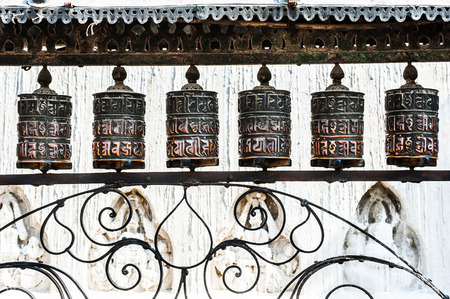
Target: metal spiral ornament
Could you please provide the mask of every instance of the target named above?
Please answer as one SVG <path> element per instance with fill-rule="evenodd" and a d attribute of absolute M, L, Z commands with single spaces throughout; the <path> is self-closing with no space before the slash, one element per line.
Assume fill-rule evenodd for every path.
<path fill-rule="evenodd" d="M 131 290 L 139 285 L 145 274 L 145 269 L 141 269 L 133 258 L 125 255 L 117 261 L 122 249 L 136 246 L 145 251 L 154 259 L 159 277 L 153 298 L 157 297 L 164 283 L 164 264 L 168 267 L 180 270 L 180 280 L 176 293 L 176 298 L 183 292 L 187 298 L 187 278 L 190 270 L 203 266 L 203 282 L 208 297 L 212 298 L 208 285 L 210 274 L 208 266 L 223 250 L 234 249 L 249 255 L 254 272 L 250 282 L 245 288 L 237 289 L 228 279 L 244 279 L 248 274 L 238 260 L 222 269 L 222 282 L 225 289 L 236 294 L 246 293 L 255 289 L 264 273 L 262 269 L 264 263 L 276 266 L 287 265 L 300 255 L 316 252 L 324 245 L 325 235 L 322 220 L 317 213 L 319 211 L 341 221 L 362 233 L 368 238 L 373 240 L 399 260 L 401 264 L 371 256 L 357 255 L 338 256 L 318 261 L 294 274 L 292 279 L 285 286 L 277 298 L 282 298 L 291 290 L 290 298 L 301 298 L 302 292 L 310 278 L 320 271 L 331 266 L 354 262 L 374 263 L 405 272 L 415 277 L 442 299 L 450 299 L 427 278 L 392 249 L 362 228 L 331 211 L 295 195 L 264 187 L 225 183 L 213 183 L 214 186 L 249 188 L 238 197 L 233 208 L 234 219 L 239 228 L 245 231 L 265 230 L 269 225 L 269 217 L 273 217 L 273 207 L 277 206 L 278 231 L 273 231 L 267 241 L 257 242 L 245 238 L 245 234 L 236 238 L 230 237 L 214 245 L 210 227 L 190 203 L 187 197 L 187 189 L 191 186 L 184 186 L 183 197 L 158 226 L 155 232 L 155 244 L 153 248 L 147 241 L 135 238 L 124 238 L 108 243 L 96 241 L 89 233 L 85 216 L 89 203 L 94 201 L 100 193 L 111 193 L 120 195 L 130 212 L 122 218 L 122 223 L 117 227 L 111 227 L 102 221 L 103 217 L 115 218 L 118 214 L 113 207 L 102 207 L 97 215 L 98 225 L 107 232 L 121 230 L 129 224 L 132 211 L 130 202 L 126 195 L 116 188 L 104 187 L 81 192 L 49 203 L 24 214 L 0 228 L 0 232 L 29 216 L 46 209 L 50 209 L 41 228 L 40 239 L 43 248 L 52 255 L 67 254 L 76 261 L 88 264 L 104 261 L 106 278 L 114 288 L 121 290 Z M 206 249 L 205 256 L 190 265 L 180 265 L 164 258 L 158 249 L 162 227 L 180 206 L 184 203 L 206 229 L 209 245 Z M 83 236 L 100 248 L 105 248 L 105 252 L 94 258 L 84 259 L 77 256 L 73 248 L 76 240 L 76 231 L 71 228 L 58 218 L 58 211 L 65 208 L 67 202 L 83 195 L 89 195 L 82 204 L 79 218 Z M 298 203 L 299 208 L 306 211 L 307 215 L 293 228 L 289 237 L 290 244 L 293 248 L 292 255 L 282 260 L 273 260 L 272 256 L 268 257 L 259 252 L 262 247 L 272 244 L 280 239 L 285 228 L 286 220 L 286 212 L 283 204 L 287 199 Z M 26 262 L 0 262 L 0 269 L 29 269 L 42 273 L 56 286 L 61 298 L 70 298 L 73 294 L 65 285 L 63 276 L 73 283 L 82 295 L 87 298 L 81 288 L 70 276 L 51 266 L 40 263 Z M 47 245 L 45 235 L 50 239 L 53 235 L 46 229 L 51 218 L 70 235 L 68 242 L 61 250 L 52 250 Z M 306 223 L 318 224 L 320 232 L 318 245 L 310 249 L 301 246 L 294 236 L 295 232 L 306 227 Z M 256 224 L 238 217 L 238 209 L 245 197 L 252 194 L 262 194 L 266 197 L 261 202 L 252 197 L 251 206 L 246 206 L 244 210 L 249 214 L 244 217 L 260 217 Z M 331 298 L 336 291 L 343 288 L 354 288 L 362 291 L 369 299 L 374 297 L 361 286 L 349 284 L 341 284 L 327 293 L 326 298 Z M 115 279 L 119 274 L 128 278 L 128 285 L 121 285 Z M 16 288 L 9 286 L 4 289 L 0 289 L 0 293 L 13 292 Z M 16 290 L 25 293 L 29 298 L 33 298 L 31 292 L 20 288 Z M 269 195 L 273 203 L 264 203 Z M 283 196 L 282 201 L 278 196 Z"/>

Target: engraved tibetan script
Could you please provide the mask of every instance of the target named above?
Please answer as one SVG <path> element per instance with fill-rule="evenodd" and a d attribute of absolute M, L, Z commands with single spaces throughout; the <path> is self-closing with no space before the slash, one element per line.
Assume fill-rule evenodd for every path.
<path fill-rule="evenodd" d="M 167 156 L 170 161 L 177 161 L 187 159 L 191 159 L 207 161 L 212 158 L 211 163 L 207 162 L 203 166 L 216 164 L 212 160 L 217 159 L 218 155 L 218 135 L 219 131 L 218 108 L 218 101 L 215 92 L 200 90 L 181 90 L 167 93 L 166 105 L 167 117 L 166 126 L 167 138 Z M 174 164 L 167 164 L 179 167 L 178 162 L 174 162 Z"/>
<path fill-rule="evenodd" d="M 126 159 L 135 158 L 142 159 L 145 155 L 145 145 L 143 142 L 121 141 L 115 141 L 104 140 L 100 141 L 93 141 L 93 155 L 94 159 L 111 158 L 121 158 Z"/>
<path fill-rule="evenodd" d="M 54 121 L 50 122 L 40 121 L 20 121 L 17 126 L 18 132 L 18 137 L 55 137 L 70 138 L 71 134 L 71 126 L 69 122 L 60 122 Z"/>
<path fill-rule="evenodd" d="M 281 133 L 290 134 L 291 130 L 291 122 L 290 117 L 286 116 L 270 115 L 272 116 L 260 115 L 247 115 L 243 117 L 240 117 L 238 121 L 239 125 L 239 134 L 264 133 Z"/>
<path fill-rule="evenodd" d="M 363 153 L 363 142 L 358 140 L 343 140 L 341 139 L 337 140 L 333 140 L 318 138 L 314 140 L 313 139 L 311 148 L 312 150 L 311 154 L 316 157 L 320 156 L 329 157 L 362 157 Z"/>
<path fill-rule="evenodd" d="M 166 123 L 167 135 L 169 136 L 183 134 L 200 134 L 213 135 L 218 133 L 219 126 L 218 119 L 214 117 L 169 117 Z"/>
<path fill-rule="evenodd" d="M 95 120 L 93 123 L 93 129 L 94 135 L 99 136 L 144 136 L 145 132 L 145 122 L 141 120 L 108 119 L 103 119 L 101 120 Z"/>
<path fill-rule="evenodd" d="M 92 125 L 94 137 L 92 148 L 94 163 L 101 168 L 110 166 L 107 161 L 142 161 L 145 157 L 145 122 L 144 120 L 146 103 L 143 95 L 138 93 L 123 91 L 109 91 L 101 93 L 94 94 L 94 121 Z M 104 165 L 101 161 L 105 161 Z"/>
<path fill-rule="evenodd" d="M 291 145 L 290 135 L 291 131 L 291 121 L 290 117 L 291 107 L 291 100 L 289 91 L 270 89 L 252 89 L 254 90 L 243 91 L 239 93 L 238 103 L 239 117 L 238 122 L 239 136 L 239 145 L 240 165 L 246 165 L 247 161 L 251 161 L 257 158 L 263 158 L 269 161 L 275 161 L 278 157 L 280 161 L 290 157 Z M 277 166 L 278 164 L 272 164 Z"/>
<path fill-rule="evenodd" d="M 34 160 L 38 161 L 43 160 L 70 160 L 71 156 L 71 145 L 67 143 L 45 142 L 19 142 L 17 145 L 17 154 L 19 161 L 28 160 Z"/>
<path fill-rule="evenodd" d="M 272 136 L 268 136 L 246 137 L 239 139 L 239 151 L 242 157 L 266 156 L 270 157 L 272 156 L 279 157 L 289 157 L 291 147 L 290 138 L 288 135 L 276 135 Z"/>
<path fill-rule="evenodd" d="M 216 138 L 192 137 L 188 138 L 180 139 L 172 138 L 167 141 L 167 154 L 168 158 L 177 158 L 184 157 L 191 158 L 195 158 L 218 157 L 218 142 Z"/>

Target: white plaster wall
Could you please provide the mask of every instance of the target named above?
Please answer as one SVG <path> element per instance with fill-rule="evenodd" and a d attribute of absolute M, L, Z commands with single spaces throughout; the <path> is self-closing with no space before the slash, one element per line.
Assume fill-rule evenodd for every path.
<path fill-rule="evenodd" d="M 450 224 L 447 216 L 450 212 L 449 194 L 450 183 L 387 183 L 402 201 L 411 225 L 419 235 L 423 250 L 421 271 L 445 292 L 450 293 L 450 256 L 447 251 L 450 246 Z M 112 84 L 112 67 L 48 67 L 54 78 L 50 87 L 59 93 L 71 95 L 73 103 L 73 133 L 72 137 L 73 157 L 73 169 L 60 173 L 105 172 L 101 170 L 92 170 L 91 152 L 92 94 L 104 90 Z M 385 165 L 384 142 L 384 91 L 403 85 L 402 71 L 406 64 L 363 64 L 357 65 L 342 65 L 345 75 L 344 82 L 350 89 L 365 92 L 365 169 L 396 169 Z M 279 89 L 291 90 L 292 96 L 292 167 L 287 169 L 310 169 L 310 94 L 315 91 L 324 90 L 331 82 L 328 75 L 333 65 L 289 65 L 285 66 L 269 66 L 273 74 L 272 85 Z M 147 95 L 147 139 L 146 171 L 178 171 L 165 168 L 165 93 L 172 90 L 179 90 L 185 82 L 184 73 L 188 67 L 126 67 L 129 76 L 125 83 L 136 91 Z M 203 170 L 239 170 L 237 150 L 237 93 L 242 90 L 250 89 L 257 85 L 256 74 L 260 66 L 198 66 L 201 76 L 199 83 L 207 90 L 218 91 L 220 122 L 220 166 L 215 168 L 210 167 Z M 38 87 L 36 81 L 39 68 L 33 67 L 29 72 L 16 67 L 0 67 L 0 104 L 0 173 L 7 174 L 34 173 L 30 170 L 15 169 L 16 128 L 17 120 L 17 94 L 32 91 Z M 286 191 L 307 199 L 351 220 L 356 220 L 356 207 L 361 197 L 376 182 L 334 183 L 280 183 L 267 185 Z M 440 156 L 437 169 L 449 169 L 450 138 L 449 123 L 450 105 L 450 63 L 416 63 L 420 78 L 416 81 L 426 87 L 438 89 L 440 93 Z M 172 238 L 175 263 L 192 264 L 202 256 L 195 253 L 209 247 L 201 226 L 191 215 L 184 215 L 181 211 L 165 228 Z M 227 225 L 226 218 L 232 203 L 243 189 L 226 189 L 218 187 L 194 187 L 189 190 L 190 201 L 214 232 Z M 343 253 L 343 243 L 348 226 L 326 215 L 319 213 L 325 227 L 325 242 L 321 250 L 313 254 L 303 254 L 300 261 L 302 269 L 315 261 Z M 34 208 L 74 193 L 97 187 L 93 185 L 66 185 L 60 186 L 22 187 Z M 153 186 L 144 190 L 155 209 L 157 218 L 161 221 L 182 197 L 182 189 L 178 187 Z M 343 280 L 342 271 L 337 267 L 314 279 L 309 287 L 311 298 L 319 298 Z M 51 257 L 51 263 L 68 271 L 87 289 L 87 265 L 75 262 L 65 254 L 59 257 Z M 79 230 L 78 218 L 82 197 L 68 202 L 59 215 L 69 225 Z M 285 204 L 288 218 L 288 226 L 293 227 L 305 213 L 296 202 L 282 197 Z M 191 298 L 205 295 L 202 290 L 202 267 L 188 275 Z M 62 231 L 54 233 L 50 230 L 47 234 L 50 244 L 59 247 L 64 246 L 67 234 Z M 73 246 L 78 255 L 86 257 L 90 246 L 86 240 L 79 239 Z M 304 231 L 304 246 L 314 246 L 316 237 L 313 231 Z M 404 294 L 395 295 L 399 298 L 413 298 L 406 290 Z M 390 298 L 394 295 L 378 294 L 377 298 Z M 175 274 L 174 282 L 178 282 L 179 274 Z M 417 298 L 426 298 L 422 293 Z"/>

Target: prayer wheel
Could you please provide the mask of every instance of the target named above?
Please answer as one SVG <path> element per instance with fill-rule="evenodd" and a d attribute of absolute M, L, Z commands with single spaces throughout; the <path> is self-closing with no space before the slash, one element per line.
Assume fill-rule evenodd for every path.
<path fill-rule="evenodd" d="M 115 85 L 108 88 L 106 92 L 102 92 L 94 94 L 93 109 L 94 114 L 93 131 L 94 138 L 92 146 L 93 152 L 93 168 L 112 169 L 119 171 L 125 169 L 143 169 L 145 166 L 145 142 L 144 138 L 145 134 L 145 95 L 135 92 L 123 83 L 127 76 L 125 69 L 119 66 L 114 68 L 112 75 L 115 81 Z"/>
<path fill-rule="evenodd" d="M 290 92 L 285 90 L 278 90 L 268 84 L 272 75 L 267 67 L 263 65 L 258 72 L 257 77 L 261 85 L 251 90 L 243 91 L 238 93 L 239 131 L 239 166 L 260 167 L 264 169 L 281 166 L 291 166 L 290 151 L 291 153 L 291 120 L 290 116 L 291 108 L 291 101 Z"/>
<path fill-rule="evenodd" d="M 72 168 L 70 139 L 71 135 L 71 124 L 70 120 L 72 112 L 72 103 L 70 102 L 71 96 L 59 95 L 48 87 L 52 80 L 51 74 L 45 65 L 38 75 L 38 81 L 41 87 L 30 94 L 20 94 L 18 104 L 19 121 L 17 126 L 18 134 L 17 154 L 18 160 L 16 164 L 17 168 L 39 169 L 44 173 L 51 169 L 55 170 Z"/>
<path fill-rule="evenodd" d="M 386 148 L 387 164 L 412 168 L 426 166 L 436 166 L 438 153 L 438 137 L 439 121 L 438 117 L 439 99 L 437 90 L 425 88 L 415 82 L 418 75 L 416 68 L 409 63 L 405 69 L 403 75 L 406 83 L 398 89 L 394 89 L 386 91 L 385 105 L 386 113 Z"/>
<path fill-rule="evenodd" d="M 351 167 L 364 167 L 363 152 L 363 135 L 364 123 L 363 119 L 364 107 L 364 94 L 360 92 L 351 91 L 341 83 L 344 73 L 339 64 L 336 64 L 330 75 L 333 80 L 333 84 L 324 91 L 312 93 L 311 108 L 312 115 L 311 128 L 312 138 L 311 151 L 312 157 L 311 162 L 311 166 L 316 166 L 339 169 Z"/>
<path fill-rule="evenodd" d="M 218 105 L 217 93 L 212 91 L 205 91 L 200 85 L 196 83 L 200 76 L 197 68 L 192 64 L 187 71 L 186 76 L 188 83 L 182 87 L 180 91 L 167 92 L 166 105 L 167 119 L 166 123 L 167 139 L 167 167 L 172 168 L 176 167 L 183 168 L 189 168 L 193 170 L 198 167 L 215 166 L 219 165 L 218 152 L 218 136 L 219 132 Z"/>

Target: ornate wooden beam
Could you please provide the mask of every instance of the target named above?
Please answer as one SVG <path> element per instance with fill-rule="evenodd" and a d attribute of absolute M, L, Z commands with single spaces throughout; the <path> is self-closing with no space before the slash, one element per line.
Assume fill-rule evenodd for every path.
<path fill-rule="evenodd" d="M 295 22 L 261 23 L 239 21 L 236 25 L 228 21 L 206 21 L 202 23 L 173 23 L 163 22 L 156 24 L 151 21 L 141 25 L 137 20 L 127 24 L 120 20 L 112 25 L 105 20 L 97 24 L 90 22 L 83 24 L 76 22 L 65 24 L 60 20 L 52 24 L 43 19 L 38 25 L 31 22 L 5 24 L 0 33 L 0 65 L 119 65 L 185 65 L 190 64 L 207 65 L 256 64 L 283 64 L 354 63 L 417 62 L 450 61 L 450 24 L 441 20 L 398 23 L 394 22 L 379 23 L 379 27 L 372 23 L 339 23 L 335 24 L 315 23 L 308 24 Z"/>

